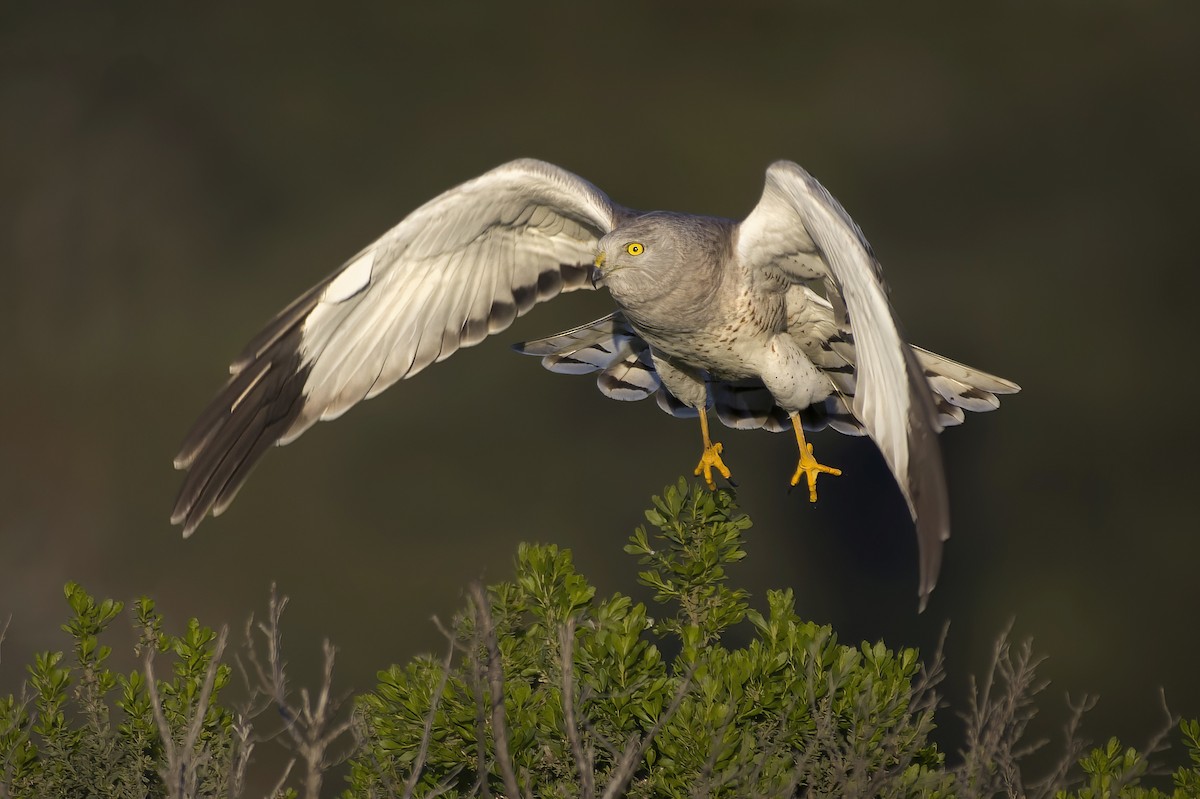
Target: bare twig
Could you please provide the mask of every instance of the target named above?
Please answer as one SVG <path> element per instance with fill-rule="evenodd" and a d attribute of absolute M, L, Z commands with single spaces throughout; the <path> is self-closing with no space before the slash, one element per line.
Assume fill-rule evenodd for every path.
<path fill-rule="evenodd" d="M 474 602 L 477 621 L 476 632 L 482 635 L 488 654 L 487 674 L 491 704 L 491 715 L 496 761 L 501 773 L 508 799 L 515 799 L 521 795 L 510 754 L 504 702 L 504 686 L 502 666 L 496 632 L 484 589 L 478 581 L 471 585 L 471 592 Z"/>
<path fill-rule="evenodd" d="M 430 618 L 434 625 L 439 631 L 457 651 L 464 653 L 469 654 L 469 646 L 458 640 L 457 634 L 451 629 L 445 626 L 438 616 L 435 615 Z"/>
<path fill-rule="evenodd" d="M 614 799 L 625 791 L 650 744 L 662 728 L 675 715 L 690 690 L 696 666 L 693 662 L 689 667 L 673 698 L 671 703 L 663 714 L 659 716 L 652 728 L 642 737 L 635 736 L 629 741 L 611 778 L 603 795 L 603 799 Z"/>
<path fill-rule="evenodd" d="M 228 794 L 231 799 L 236 799 L 242 794 L 245 784 L 245 776 L 255 744 L 252 723 L 247 716 L 239 712 L 235 714 L 231 726 L 231 732 L 234 738 L 228 785 Z"/>
<path fill-rule="evenodd" d="M 1170 770 L 1154 766 L 1151 757 L 1169 748 L 1168 738 L 1178 724 L 1180 717 L 1172 714 L 1166 702 L 1165 692 L 1160 689 L 1160 699 L 1166 719 L 1165 724 L 1152 735 L 1145 748 L 1139 752 L 1139 760 L 1135 767 L 1117 774 L 1108 787 L 1109 795 L 1119 795 L 1124 787 L 1132 784 L 1144 776 L 1161 776 Z M 1068 696 L 1068 704 L 1072 709 L 1072 715 L 1066 728 L 1067 742 L 1066 750 L 1053 772 L 1034 786 L 1036 793 L 1031 791 L 1031 795 L 1039 797 L 1050 797 L 1065 788 L 1067 772 L 1079 759 L 1088 744 L 1077 739 L 1076 734 L 1082 715 L 1096 705 L 1096 698 L 1085 696 L 1080 703 L 1072 705 Z"/>
<path fill-rule="evenodd" d="M 262 734 L 255 727 L 255 722 L 264 712 L 273 707 L 272 699 L 262 690 L 266 672 L 258 658 L 255 641 L 255 632 L 257 627 L 252 613 L 247 619 L 243 628 L 243 648 L 246 654 L 246 660 L 239 654 L 234 655 L 242 681 L 246 697 L 236 708 L 234 731 L 238 741 L 231 773 L 230 797 L 240 796 L 250 757 L 257 744 L 277 738 L 284 730 L 280 728 L 268 734 Z M 287 765 L 274 793 L 280 792 L 295 763 L 294 758 Z"/>
<path fill-rule="evenodd" d="M 0 729 L 0 736 L 6 736 L 21 727 L 20 718 L 31 701 L 28 692 L 28 683 L 23 683 L 20 696 L 12 710 L 11 721 L 6 729 Z M 0 769 L 0 799 L 9 799 L 10 793 L 9 786 L 12 778 L 11 769 L 11 760 L 16 748 L 6 753 Z M 5 621 L 0 631 L 0 652 L 11 622 L 11 614 Z M 27 737 L 36 721 L 31 715 L 25 725 L 25 730 L 21 733 L 21 737 Z"/>
<path fill-rule="evenodd" d="M 594 760 L 590 743 L 586 752 L 582 743 L 575 713 L 574 658 L 574 647 L 576 619 L 570 616 L 560 631 L 560 665 L 562 673 L 562 691 L 564 714 L 564 726 L 580 781 L 581 799 L 593 799 L 595 788 Z"/>
<path fill-rule="evenodd" d="M 891 710 L 898 711 L 896 718 L 906 720 L 891 723 L 882 739 L 871 747 L 874 752 L 888 752 L 892 762 L 886 759 L 874 760 L 860 752 L 852 752 L 851 763 L 857 779 L 865 780 L 864 796 L 889 795 L 889 786 L 902 776 L 913 762 L 920 749 L 918 742 L 926 740 L 933 727 L 933 717 L 940 700 L 937 688 L 944 678 L 944 649 L 949 627 L 948 623 L 943 626 L 933 657 L 928 665 L 922 665 L 916 680 L 902 697 L 897 697 L 893 705 L 882 715 L 891 716 Z"/>
<path fill-rule="evenodd" d="M 1096 706 L 1097 697 L 1084 694 L 1080 702 L 1074 703 L 1068 693 L 1066 701 L 1071 714 L 1064 728 L 1064 745 L 1062 754 L 1051 771 L 1044 778 L 1031 784 L 1029 788 L 1029 796 L 1035 799 L 1047 799 L 1066 789 L 1068 773 L 1077 763 L 1088 745 L 1087 741 L 1079 736 L 1083 716 Z"/>
<path fill-rule="evenodd" d="M 962 788 L 986 795 L 1002 790 L 1012 797 L 1025 794 L 1017 761 L 1044 745 L 1044 739 L 1021 746 L 1028 725 L 1038 712 L 1032 700 L 1048 683 L 1036 680 L 1036 669 L 1045 658 L 1033 656 L 1031 640 L 1024 640 L 1014 656 L 1008 636 L 1012 626 L 1011 622 L 994 645 L 990 667 L 981 684 L 972 678 L 970 682 L 969 712 L 963 716 L 967 726 L 966 734 L 967 744 L 962 752 L 963 762 L 957 771 Z"/>
<path fill-rule="evenodd" d="M 1170 748 L 1169 737 L 1174 730 L 1178 727 L 1181 717 L 1172 713 L 1167 703 L 1164 689 L 1160 687 L 1160 700 L 1163 712 L 1166 717 L 1165 723 L 1152 735 L 1144 750 L 1147 776 L 1161 776 L 1171 772 L 1167 769 L 1155 765 L 1150 761 L 1153 756 Z"/>
<path fill-rule="evenodd" d="M 228 626 L 222 626 L 218 639 L 205 675 L 205 679 L 197 701 L 196 710 L 183 745 L 189 750 L 194 750 L 199 740 L 210 700 L 213 692 L 220 663 L 227 642 L 228 632 Z"/>
<path fill-rule="evenodd" d="M 796 698 L 792 697 L 777 718 L 772 721 L 773 734 L 765 737 L 770 746 L 763 752 L 761 757 L 756 757 L 747 784 L 755 786 L 759 785 L 764 770 L 769 760 L 779 754 L 783 748 L 781 732 L 786 729 L 792 714 L 796 706 Z M 794 793 L 794 786 L 792 786 L 787 795 Z"/>
<path fill-rule="evenodd" d="M 944 626 L 932 657 L 921 666 L 905 692 L 889 696 L 885 705 L 876 707 L 877 697 L 866 691 L 856 696 L 855 712 L 848 714 L 855 726 L 845 727 L 846 719 L 835 712 L 835 698 L 841 689 L 832 675 L 822 675 L 819 657 L 806 658 L 802 684 L 806 687 L 774 722 L 776 731 L 788 728 L 788 718 L 799 708 L 807 710 L 806 731 L 801 743 L 789 746 L 794 752 L 786 783 L 763 786 L 761 776 L 766 759 L 776 757 L 782 750 L 770 731 L 765 737 L 772 742 L 762 758 L 758 758 L 747 785 L 757 787 L 742 794 L 752 796 L 824 796 L 832 794 L 844 796 L 889 796 L 897 793 L 898 783 L 919 754 L 933 726 L 933 716 L 942 699 L 936 690 L 944 678 L 944 649 L 949 627 Z M 825 683 L 824 690 L 818 690 L 822 679 Z"/>
<path fill-rule="evenodd" d="M 725 719 L 720 726 L 710 737 L 709 753 L 698 777 L 696 786 L 693 790 L 693 796 L 698 797 L 711 795 L 712 788 L 720 786 L 720 780 L 714 787 L 713 778 L 717 762 L 722 752 L 722 744 L 729 729 L 736 719 L 737 715 L 736 711 L 731 707 Z"/>
<path fill-rule="evenodd" d="M 465 764 L 460 764 L 454 768 L 432 789 L 424 795 L 424 799 L 433 799 L 446 793 L 452 789 L 457 775 L 465 768 Z M 463 796 L 473 796 L 475 793 L 475 789 L 473 789 Z"/>
<path fill-rule="evenodd" d="M 804 797 L 810 796 L 813 792 L 813 772 L 812 765 L 816 759 L 812 753 L 835 740 L 836 725 L 832 718 L 832 706 L 828 702 L 822 707 L 816 696 L 809 688 L 808 707 L 813 728 L 811 735 L 807 737 L 805 745 L 795 758 L 788 784 L 782 795 Z M 805 660 L 805 685 L 815 686 L 819 662 L 818 658 L 810 656 Z"/>
<path fill-rule="evenodd" d="M 337 649 L 327 640 L 323 641 L 323 669 L 321 682 L 315 701 L 307 689 L 301 689 L 299 703 L 291 701 L 285 662 L 283 658 L 281 617 L 288 601 L 286 596 L 280 598 L 272 584 L 267 620 L 256 625 L 265 642 L 266 662 L 261 660 L 251 639 L 247 655 L 256 676 L 259 690 L 268 697 L 285 721 L 282 731 L 290 742 L 289 746 L 305 764 L 304 795 L 309 799 L 318 799 L 326 769 L 346 758 L 344 754 L 337 758 L 330 758 L 327 753 L 341 737 L 352 730 L 353 720 L 349 718 L 334 722 L 344 700 L 332 698 L 333 668 Z"/>
<path fill-rule="evenodd" d="M 286 676 L 280 651 L 281 643 L 280 618 L 289 600 L 287 596 L 279 597 L 276 592 L 276 586 L 272 583 L 268 609 L 268 622 L 253 624 L 253 617 L 247 623 L 247 656 L 255 672 L 257 689 L 265 694 L 276 703 L 280 694 L 286 696 Z M 252 625 L 262 634 L 266 647 L 266 665 L 260 660 L 251 630 Z"/>
<path fill-rule="evenodd" d="M 282 793 L 288 778 L 296 762 L 296 758 L 290 758 L 280 777 L 275 784 L 268 796 L 272 799 Z"/>
<path fill-rule="evenodd" d="M 487 717 L 485 681 L 486 677 L 483 665 L 479 659 L 478 646 L 471 646 L 469 652 L 471 690 L 475 699 L 476 709 L 475 725 L 476 729 L 476 768 L 478 776 L 478 790 L 482 799 L 491 799 L 488 777 L 490 768 L 487 756 Z M 474 635 L 478 639 L 478 629 Z"/>
<path fill-rule="evenodd" d="M 165 717 L 153 665 L 155 647 L 147 647 L 143 659 L 143 668 L 156 723 L 163 743 L 166 762 L 162 774 L 169 796 L 173 799 L 190 799 L 199 795 L 200 771 L 211 758 L 209 753 L 196 751 L 227 639 L 228 628 L 223 626 L 207 668 L 204 681 L 184 740 L 180 746 L 176 745 L 172 731 Z"/>
<path fill-rule="evenodd" d="M 0 799 L 9 799 L 10 795 L 9 785 L 11 781 L 11 752 L 5 754 L 0 773 Z M 20 717 L 29 700 L 23 684 L 20 700 L 13 709 L 12 719 L 7 729 L 0 729 L 0 736 L 6 736 L 20 725 Z M 4 662 L 2 656 L 3 644 L 12 620 L 11 613 L 0 628 L 0 663 Z M 33 725 L 33 720 L 29 719 L 29 727 Z"/>
<path fill-rule="evenodd" d="M 11 614 L 6 618 L 2 627 L 0 627 L 0 663 L 3 662 L 2 654 L 3 650 L 3 644 L 10 626 L 12 618 Z"/>
<path fill-rule="evenodd" d="M 451 661 L 455 650 L 455 640 L 451 639 L 449 648 L 442 664 L 442 672 L 436 689 L 430 700 L 430 707 L 426 715 L 420 746 L 403 794 L 404 799 L 411 799 L 425 764 L 437 711 L 449 677 Z"/>

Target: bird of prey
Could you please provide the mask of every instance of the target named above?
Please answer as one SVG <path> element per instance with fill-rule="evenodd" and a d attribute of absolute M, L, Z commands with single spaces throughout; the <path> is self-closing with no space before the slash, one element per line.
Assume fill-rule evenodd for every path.
<path fill-rule="evenodd" d="M 598 388 L 614 400 L 638 400 L 654 395 L 660 408 L 677 417 L 699 416 L 703 453 L 695 471 L 713 488 L 712 470 L 729 479 L 721 443 L 712 441 L 709 412 L 730 428 L 792 430 L 800 451 L 792 486 L 804 479 L 815 502 L 817 475 L 841 472 L 816 460 L 803 432 L 829 426 L 843 433 L 869 435 L 881 451 L 910 508 L 919 537 L 921 607 L 934 587 L 949 526 L 947 490 L 936 434 L 969 411 L 991 410 L 1018 385 L 907 344 L 895 317 L 879 265 L 862 233 L 836 199 L 798 164 L 782 160 L 769 166 L 761 200 L 743 221 L 667 212 L 641 213 L 616 204 L 589 182 L 552 164 L 526 158 L 507 163 L 438 196 L 416 210 L 279 313 L 230 366 L 230 379 L 189 431 L 174 464 L 187 472 L 171 518 L 189 536 L 207 515 L 224 512 L 267 447 L 288 444 L 318 420 L 335 419 L 355 404 L 504 329 L 533 306 L 566 291 L 606 286 L 618 309 L 599 321 L 516 347 L 558 373 L 598 372 Z"/>

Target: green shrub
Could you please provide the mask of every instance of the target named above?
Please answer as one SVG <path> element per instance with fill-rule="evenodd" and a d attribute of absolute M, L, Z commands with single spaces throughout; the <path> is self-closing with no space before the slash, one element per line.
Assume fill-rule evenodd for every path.
<path fill-rule="evenodd" d="M 1189 753 L 1191 766 L 1178 768 L 1173 775 L 1174 790 L 1169 794 L 1154 788 L 1146 788 L 1140 784 L 1150 768 L 1148 757 L 1133 748 L 1124 748 L 1116 738 L 1110 739 L 1105 746 L 1094 749 L 1080 761 L 1084 775 L 1081 786 L 1074 791 L 1060 790 L 1055 795 L 1056 799 L 1194 799 L 1200 796 L 1200 720 L 1186 720 L 1181 722 L 1180 729 Z M 1158 749 L 1157 744 L 1151 744 L 1151 751 Z"/>
<path fill-rule="evenodd" d="M 760 610 L 730 581 L 726 569 L 744 558 L 743 536 L 750 523 L 735 507 L 733 495 L 680 483 L 665 490 L 625 548 L 642 565 L 637 579 L 654 591 L 654 611 L 618 593 L 603 599 L 573 565 L 570 552 L 551 545 L 520 545 L 514 578 L 486 588 L 472 585 L 468 606 L 446 628 L 447 652 L 381 671 L 377 688 L 357 698 L 351 715 L 340 711 L 331 689 L 335 650 L 326 641 L 323 683 L 311 692 L 288 685 L 279 621 L 287 600 L 272 596 L 264 622 L 247 622 L 240 661 L 248 690 L 237 706 L 223 698 L 232 673 L 223 660 L 227 636 L 191 621 L 182 635 L 167 635 L 150 599 L 139 599 L 131 609 L 141 668 L 127 674 L 112 671 L 103 637 L 124 606 L 112 600 L 96 601 L 74 583 L 66 587 L 72 655 L 51 651 L 34 656 L 22 694 L 0 698 L 0 799 L 59 797 L 183 797 L 247 795 L 246 771 L 256 742 L 273 737 L 291 748 L 293 757 L 269 795 L 318 797 L 331 768 L 349 757 L 346 799 L 393 796 L 674 797 L 1053 797 L 1060 799 L 1181 799 L 1200 796 L 1200 721 L 1178 725 L 1192 761 L 1175 772 L 1172 794 L 1144 784 L 1162 737 L 1141 753 L 1114 740 L 1085 754 L 1076 734 L 1088 700 L 1076 705 L 1060 767 L 1038 781 L 1024 773 L 1025 729 L 1035 713 L 1037 660 L 1028 641 L 1014 648 L 1002 635 L 989 673 L 972 685 L 964 745 L 952 764 L 931 741 L 941 669 L 939 654 L 923 664 L 916 651 L 876 644 L 842 645 L 831 629 L 799 618 L 790 591 L 769 591 Z M 733 626 L 744 646 L 731 647 Z"/>
<path fill-rule="evenodd" d="M 138 797 L 167 795 L 164 776 L 168 762 L 176 764 L 173 776 L 199 795 L 226 795 L 233 764 L 233 714 L 216 702 L 229 679 L 229 666 L 218 664 L 219 648 L 216 634 L 193 619 L 182 636 L 163 634 L 162 621 L 150 599 L 137 599 L 131 613 L 140 636 L 134 651 L 146 666 L 143 672 L 115 673 L 105 665 L 112 651 L 98 640 L 124 607 L 113 599 L 97 602 L 75 583 L 68 583 L 64 590 L 73 615 L 62 629 L 73 638 L 73 658 L 67 662 L 63 652 L 40 652 L 28 668 L 27 692 L 21 699 L 11 695 L 0 701 L 0 795 L 19 797 Z M 171 654 L 171 680 L 149 679 L 155 654 Z"/>
<path fill-rule="evenodd" d="M 581 784 L 593 782 L 592 793 L 627 790 L 630 796 L 787 795 L 806 788 L 814 794 L 867 790 L 898 796 L 937 796 L 948 787 L 940 753 L 927 740 L 933 712 L 912 685 L 921 665 L 914 650 L 891 651 L 881 644 L 852 647 L 839 644 L 831 630 L 798 618 L 790 591 L 769 593 L 766 614 L 747 610 L 745 591 L 728 588 L 725 567 L 745 557 L 740 542 L 750 520 L 736 514 L 730 494 L 690 489 L 683 482 L 666 490 L 647 514 L 655 535 L 639 527 L 627 548 L 646 567 L 639 580 L 654 589 L 663 614 L 652 620 L 645 606 L 619 594 L 602 600 L 572 565 L 570 554 L 552 545 L 520 547 L 514 580 L 477 592 L 473 608 L 454 620 L 454 666 L 428 658 L 381 673 L 379 687 L 358 703 L 367 733 L 365 749 L 353 759 L 350 795 L 388 795 L 417 776 L 417 796 L 447 789 L 446 796 L 466 795 L 485 785 L 491 792 L 511 795 L 513 781 L 523 795 L 579 796 Z M 748 646 L 731 650 L 720 644 L 721 632 L 748 617 L 757 635 Z M 655 641 L 673 646 L 679 653 L 668 659 Z M 495 696 L 503 696 L 502 714 L 491 711 Z M 489 674 L 499 653 L 500 680 Z M 509 769 L 498 750 L 508 749 Z"/>

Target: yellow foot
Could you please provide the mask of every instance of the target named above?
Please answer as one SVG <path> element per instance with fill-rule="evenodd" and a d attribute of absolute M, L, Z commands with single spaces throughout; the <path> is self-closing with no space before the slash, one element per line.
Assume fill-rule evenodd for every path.
<path fill-rule="evenodd" d="M 836 476 L 842 474 L 841 470 L 818 463 L 812 454 L 813 444 L 807 443 L 802 446 L 798 467 L 791 479 L 791 485 L 796 486 L 803 475 L 807 478 L 810 494 L 810 502 L 817 502 L 816 480 L 819 474 L 824 473 Z"/>
<path fill-rule="evenodd" d="M 716 486 L 711 473 L 714 468 L 727 480 L 731 475 L 730 471 L 726 466 L 720 456 L 724 446 L 720 443 L 710 443 L 705 448 L 700 461 L 694 471 L 694 475 L 698 476 L 702 474 L 705 481 L 710 490 L 715 490 Z"/>

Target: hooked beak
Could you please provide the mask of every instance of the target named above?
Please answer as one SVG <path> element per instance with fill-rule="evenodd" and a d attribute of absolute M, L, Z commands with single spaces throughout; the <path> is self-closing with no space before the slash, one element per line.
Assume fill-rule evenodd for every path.
<path fill-rule="evenodd" d="M 606 258 L 605 252 L 599 252 L 594 260 L 592 269 L 590 273 L 590 277 L 593 288 L 597 288 L 604 278 L 603 268 Z"/>

